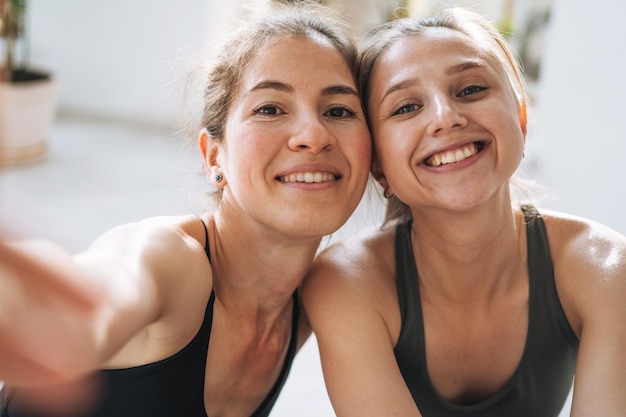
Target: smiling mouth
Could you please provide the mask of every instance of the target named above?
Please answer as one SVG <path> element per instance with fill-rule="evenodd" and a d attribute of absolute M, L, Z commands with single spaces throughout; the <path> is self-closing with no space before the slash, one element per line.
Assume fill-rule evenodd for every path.
<path fill-rule="evenodd" d="M 459 162 L 475 155 L 484 149 L 486 143 L 482 142 L 474 142 L 456 149 L 443 152 L 437 153 L 427 158 L 422 163 L 431 167 L 439 167 L 445 165 Z"/>
<path fill-rule="evenodd" d="M 278 177 L 279 181 L 287 183 L 320 183 L 332 181 L 339 179 L 339 177 L 333 174 L 326 172 L 298 172 Z"/>

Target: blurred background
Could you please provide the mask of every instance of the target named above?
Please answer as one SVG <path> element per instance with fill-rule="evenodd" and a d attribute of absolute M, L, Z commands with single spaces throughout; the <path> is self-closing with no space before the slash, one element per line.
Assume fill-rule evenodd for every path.
<path fill-rule="evenodd" d="M 50 73 L 58 83 L 54 116 L 46 141 L 47 152 L 35 160 L 7 165 L 0 172 L 0 224 L 5 232 L 53 238 L 71 250 L 82 250 L 97 236 L 114 225 L 154 215 L 198 213 L 206 207 L 205 193 L 210 188 L 201 174 L 201 162 L 194 144 L 181 139 L 181 113 L 186 76 L 200 58 L 210 56 L 210 48 L 230 29 L 237 26 L 252 11 L 265 7 L 269 1 L 155 0 L 28 0 L 27 29 L 19 58 Z M 371 27 L 400 15 L 417 15 L 434 8 L 462 5 L 483 13 L 504 32 L 524 63 L 532 97 L 528 146 L 522 168 L 524 175 L 544 185 L 547 197 L 540 205 L 594 219 L 626 235 L 626 163 L 626 85 L 622 75 L 626 62 L 622 25 L 626 4 L 614 0 L 492 0 L 454 1 L 326 0 L 350 22 L 359 38 Z M 314 337 L 304 346 L 272 416 L 324 417 L 333 415 L 323 384 Z M 382 215 L 382 200 L 371 186 L 355 215 L 333 238 L 340 238 L 378 221 Z M 0 107 L 7 105 L 0 93 Z"/>

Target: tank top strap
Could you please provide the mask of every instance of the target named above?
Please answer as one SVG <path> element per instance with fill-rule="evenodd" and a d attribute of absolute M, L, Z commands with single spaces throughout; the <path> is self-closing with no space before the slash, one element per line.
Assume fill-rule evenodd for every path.
<path fill-rule="evenodd" d="M 422 323 L 421 310 L 421 304 L 419 292 L 419 285 L 418 274 L 414 259 L 411 238 L 412 219 L 396 226 L 395 237 L 395 248 L 396 282 L 401 318 L 402 329 L 408 328 L 409 329 L 421 328 Z"/>
<path fill-rule="evenodd" d="M 418 271 L 415 263 L 411 239 L 412 220 L 397 225 L 395 232 L 395 254 L 397 294 L 401 316 L 401 327 L 399 336 L 394 348 L 394 353 L 404 380 L 415 399 L 425 387 L 431 387 L 426 368 L 425 341 L 422 307 L 420 296 Z"/>
<path fill-rule="evenodd" d="M 570 326 L 561 304 L 556 285 L 547 231 L 543 218 L 537 209 L 533 205 L 525 204 L 520 206 L 525 218 L 527 238 L 529 284 L 529 319 L 532 324 L 533 333 L 537 333 L 541 330 L 550 331 L 542 328 L 549 325 L 552 331 L 559 331 L 564 338 L 573 342 L 577 339 Z M 539 339 L 544 336 L 536 335 Z M 528 335 L 532 339 L 534 334 Z M 541 344 L 541 339 L 536 341 Z"/>
<path fill-rule="evenodd" d="M 199 219 L 203 225 L 205 237 L 205 241 L 204 250 L 206 254 L 209 261 L 210 262 L 211 261 L 210 254 L 209 242 L 208 235 L 208 231 L 207 226 L 204 221 L 200 218 Z"/>

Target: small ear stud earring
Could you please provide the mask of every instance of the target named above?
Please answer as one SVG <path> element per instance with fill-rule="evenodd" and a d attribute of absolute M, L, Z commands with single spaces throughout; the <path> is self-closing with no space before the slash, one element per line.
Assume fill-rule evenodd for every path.
<path fill-rule="evenodd" d="M 219 173 L 214 176 L 214 179 L 216 183 L 220 183 L 223 179 L 223 176 Z"/>

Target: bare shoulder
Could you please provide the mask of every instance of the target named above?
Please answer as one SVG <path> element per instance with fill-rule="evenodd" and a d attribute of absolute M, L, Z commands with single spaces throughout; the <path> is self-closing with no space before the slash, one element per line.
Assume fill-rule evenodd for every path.
<path fill-rule="evenodd" d="M 111 229 L 102 235 L 79 256 L 88 256 L 116 252 L 117 256 L 121 255 L 125 258 L 147 256 L 153 253 L 157 254 L 164 251 L 170 254 L 183 255 L 188 249 L 193 251 L 204 246 L 204 236 L 199 232 L 202 226 L 198 217 L 194 216 L 166 216 L 162 217 L 152 217 L 137 222 L 122 224 Z"/>
<path fill-rule="evenodd" d="M 541 210 L 546 225 L 557 285 L 563 306 L 575 330 L 579 329 L 586 316 L 590 313 L 612 308 L 613 301 L 621 303 L 626 295 L 626 237 L 614 230 L 604 225 L 588 219 L 547 210 Z"/>
<path fill-rule="evenodd" d="M 567 263 L 594 269 L 603 273 L 622 272 L 626 266 L 626 237 L 606 225 L 584 218 L 547 210 L 541 210 L 546 225 L 552 254 L 555 263 Z"/>
<path fill-rule="evenodd" d="M 77 261 L 101 279 L 111 279 L 121 277 L 134 280 L 149 289 L 153 286 L 164 304 L 185 290 L 207 282 L 207 274 L 210 279 L 210 266 L 204 251 L 205 240 L 203 226 L 198 216 L 168 216 L 166 217 L 154 217 L 118 226 L 106 232 L 84 251 L 76 256 Z"/>
<path fill-rule="evenodd" d="M 332 245 L 321 252 L 316 259 L 309 275 L 311 279 L 335 282 L 341 281 L 359 285 L 373 276 L 391 272 L 395 269 L 393 255 L 393 229 L 380 230 L 377 226 L 364 231 L 358 235 L 341 241 Z"/>
<path fill-rule="evenodd" d="M 373 228 L 353 237 L 334 244 L 322 251 L 317 257 L 303 284 L 302 296 L 305 307 L 315 328 L 316 315 L 322 322 L 326 316 L 336 317 L 339 313 L 344 317 L 357 311 L 374 306 L 376 310 L 386 310 L 385 305 L 393 305 L 395 290 L 395 266 L 393 254 L 393 230 Z"/>
<path fill-rule="evenodd" d="M 108 344 L 106 367 L 124 367 L 152 362 L 168 356 L 179 350 L 188 343 L 199 328 L 212 286 L 211 268 L 204 250 L 204 229 L 198 216 L 174 216 L 170 217 L 155 217 L 118 226 L 102 235 L 85 251 L 75 257 L 107 296 L 115 315 L 109 332 L 112 336 Z"/>

